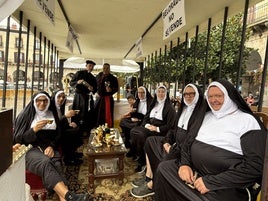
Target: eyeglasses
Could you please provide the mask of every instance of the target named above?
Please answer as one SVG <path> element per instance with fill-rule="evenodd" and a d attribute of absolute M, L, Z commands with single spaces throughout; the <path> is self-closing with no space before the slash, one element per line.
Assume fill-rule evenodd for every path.
<path fill-rule="evenodd" d="M 48 99 L 36 99 L 36 103 L 42 103 L 40 102 L 47 103 L 48 103 Z"/>
<path fill-rule="evenodd" d="M 194 92 L 185 93 L 187 92 L 183 93 L 183 96 L 187 97 L 186 96 L 190 97 L 194 97 L 196 93 Z"/>

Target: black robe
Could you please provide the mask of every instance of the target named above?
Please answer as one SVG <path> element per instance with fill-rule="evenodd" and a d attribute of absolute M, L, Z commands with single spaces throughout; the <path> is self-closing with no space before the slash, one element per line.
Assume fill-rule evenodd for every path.
<path fill-rule="evenodd" d="M 187 130 L 184 129 L 177 126 L 175 129 L 170 129 L 164 137 L 154 136 L 147 138 L 144 149 L 148 157 L 153 175 L 155 175 L 158 166 L 161 161 L 175 159 L 179 160 L 181 152 L 181 147 L 184 142 L 186 138 L 190 133 L 186 131 L 192 131 L 195 127 L 199 127 L 202 123 L 204 116 L 205 112 L 207 109 L 207 105 L 202 92 L 200 88 L 196 86 L 199 94 L 199 98 L 197 102 L 190 118 L 189 119 Z M 186 106 L 182 98 L 181 106 L 178 112 L 177 112 L 175 125 L 177 125 L 183 111 Z M 166 143 L 169 143 L 171 146 L 169 153 L 166 153 L 162 145 Z"/>
<path fill-rule="evenodd" d="M 193 143 L 191 150 L 192 161 L 194 169 L 198 172 L 198 177 L 201 176 L 207 188 L 211 190 L 208 193 L 201 195 L 198 191 L 187 186 L 178 176 L 178 166 L 175 162 L 175 160 L 165 161 L 160 163 L 157 174 L 157 178 L 155 184 L 155 201 L 171 201 L 175 200 L 184 201 L 245 201 L 249 200 L 247 188 L 255 200 L 259 190 L 252 189 L 255 182 L 261 184 L 263 166 L 264 152 L 267 134 L 265 130 L 253 130 L 255 131 L 250 131 L 241 137 L 241 144 L 243 152 L 243 156 L 196 140 Z"/>
<path fill-rule="evenodd" d="M 140 157 L 139 161 L 140 165 L 145 165 L 145 158 L 144 147 L 146 139 L 150 136 L 165 136 L 169 129 L 175 129 L 176 112 L 174 107 L 171 103 L 168 97 L 167 100 L 166 98 L 162 112 L 162 119 L 164 120 L 160 120 L 155 118 L 150 118 L 150 113 L 156 104 L 156 95 L 154 99 L 150 107 L 150 108 L 145 116 L 141 125 L 142 126 L 137 126 L 132 129 L 131 129 L 130 133 L 131 143 L 131 147 L 133 148 L 133 152 L 138 156 Z M 159 127 L 160 132 L 152 131 L 149 130 L 144 126 L 148 123 L 157 127 Z"/>
<path fill-rule="evenodd" d="M 36 134 L 30 126 L 35 116 L 36 112 L 34 106 L 33 100 L 38 94 L 42 93 L 46 95 L 50 98 L 50 97 L 47 92 L 42 91 L 34 95 L 32 101 L 23 109 L 15 120 L 14 127 L 14 139 L 13 137 L 14 144 L 17 143 L 28 145 L 31 144 L 34 146 L 39 146 L 43 148 L 45 148 L 48 146 L 54 147 L 52 148 L 57 150 L 60 143 L 61 133 L 61 127 L 59 127 L 59 119 L 56 111 L 54 106 L 50 103 L 49 110 L 52 111 L 52 112 L 57 125 L 57 126 L 56 130 L 41 130 Z M 47 131 L 48 135 L 45 134 Z"/>
<path fill-rule="evenodd" d="M 75 153 L 78 147 L 80 147 L 83 143 L 83 134 L 79 128 L 79 122 L 75 122 L 78 126 L 75 128 L 69 126 L 69 122 L 65 115 L 65 113 L 66 99 L 63 104 L 60 107 L 59 111 L 58 111 L 59 123 L 62 130 L 61 141 L 61 143 L 62 153 L 65 159 L 71 159 L 75 158 Z M 51 97 L 52 103 L 52 105 L 56 105 L 56 101 L 55 96 L 59 90 L 58 90 L 53 93 Z M 72 118 L 72 120 L 77 120 L 77 118 Z M 58 110 L 56 107 L 55 109 Z"/>
<path fill-rule="evenodd" d="M 261 184 L 265 148 L 267 135 L 267 131 L 261 121 L 255 117 L 259 124 L 261 129 L 259 130 L 251 130 L 243 134 L 240 139 L 240 142 L 242 150 L 242 155 L 211 145 L 199 141 L 195 139 L 199 129 L 199 127 L 192 129 L 193 135 L 188 135 L 182 147 L 181 158 L 178 160 L 165 161 L 159 164 L 156 177 L 155 188 L 155 201 L 171 201 L 175 200 L 186 201 L 228 201 L 249 201 L 249 194 L 254 201 L 260 189 L 253 189 L 255 183 Z M 201 176 L 205 185 L 210 191 L 202 195 L 197 190 L 193 189 L 187 185 L 178 177 L 178 167 L 181 165 L 187 165 L 197 172 L 199 177 Z M 219 82 L 225 87 L 231 100 L 235 102 L 239 109 L 244 112 L 254 116 L 252 112 L 246 103 L 232 84 L 225 80 L 220 80 Z M 218 133 L 215 130 L 215 135 Z"/>
<path fill-rule="evenodd" d="M 97 82 L 95 76 L 91 73 L 86 70 L 82 70 L 77 72 L 76 73 L 70 82 L 70 86 L 74 87 L 75 89 L 75 93 L 73 102 L 72 109 L 76 110 L 80 110 L 78 114 L 73 119 L 72 117 L 72 121 L 79 122 L 81 123 L 81 129 L 86 130 L 88 130 L 95 126 L 95 118 L 91 118 L 94 116 L 94 102 L 92 94 L 94 94 L 97 90 Z M 82 84 L 77 84 L 77 81 L 82 79 L 87 82 L 87 83 L 93 87 L 93 90 L 89 91 L 88 87 L 86 85 Z M 91 91 L 92 93 L 90 96 Z"/>
<path fill-rule="evenodd" d="M 101 71 L 96 77 L 98 86 L 97 88 L 97 92 L 99 96 L 96 101 L 95 106 L 96 113 L 97 115 L 96 126 L 103 125 L 107 122 L 109 127 L 113 127 L 114 115 L 114 103 L 113 94 L 115 94 L 118 90 L 118 81 L 116 77 L 111 74 L 105 75 Z M 107 93 L 105 85 L 109 82 L 109 86 L 112 90 L 113 91 Z"/>
<path fill-rule="evenodd" d="M 123 133 L 124 133 L 125 143 L 126 148 L 130 148 L 130 130 L 136 126 L 142 125 L 141 124 L 145 115 L 141 113 L 138 112 L 138 108 L 140 103 L 140 99 L 138 98 L 137 98 L 133 106 L 133 110 L 136 112 L 131 112 L 130 115 L 130 117 L 121 119 L 120 123 L 119 124 L 121 128 Z M 147 106 L 146 111 L 148 111 L 151 103 L 152 102 L 152 98 L 148 91 L 146 93 L 147 96 L 146 101 Z M 133 118 L 137 118 L 139 120 L 134 122 L 131 119 Z"/>
<path fill-rule="evenodd" d="M 55 186 L 58 182 L 63 182 L 67 185 L 67 181 L 64 176 L 61 165 L 61 158 L 59 152 L 57 151 L 59 147 L 61 135 L 61 128 L 59 125 L 59 119 L 56 111 L 54 105 L 50 104 L 49 110 L 52 111 L 57 127 L 55 130 L 41 130 L 35 133 L 31 127 L 31 124 L 35 116 L 36 112 L 34 105 L 34 99 L 38 94 L 42 93 L 50 98 L 47 92 L 39 92 L 33 96 L 32 100 L 20 113 L 16 119 L 14 125 L 14 131 L 13 142 L 27 145 L 32 144 L 33 146 L 26 154 L 26 169 L 42 178 L 42 181 L 45 187 L 50 190 L 53 190 Z M 49 146 L 53 147 L 54 152 L 54 156 L 51 158 L 47 157 L 43 152 Z"/>

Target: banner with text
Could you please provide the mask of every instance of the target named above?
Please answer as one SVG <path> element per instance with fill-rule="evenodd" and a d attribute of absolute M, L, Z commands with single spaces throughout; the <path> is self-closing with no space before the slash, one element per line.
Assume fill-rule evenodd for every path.
<path fill-rule="evenodd" d="M 136 47 L 136 58 L 138 58 L 142 56 L 143 55 L 142 42 L 142 38 L 140 37 L 136 43 L 135 45 Z"/>
<path fill-rule="evenodd" d="M 66 42 L 66 46 L 70 51 L 71 52 L 73 53 L 73 39 L 74 41 L 73 36 L 71 29 L 69 28 Z"/>
<path fill-rule="evenodd" d="M 55 22 L 55 0 L 35 0 L 35 1 L 37 5 L 45 14 L 52 23 L 54 26 Z"/>
<path fill-rule="evenodd" d="M 163 40 L 167 39 L 168 37 L 181 28 L 186 24 L 185 13 L 184 4 L 184 0 L 172 0 L 168 5 L 162 12 L 162 17 L 164 26 L 163 35 Z"/>

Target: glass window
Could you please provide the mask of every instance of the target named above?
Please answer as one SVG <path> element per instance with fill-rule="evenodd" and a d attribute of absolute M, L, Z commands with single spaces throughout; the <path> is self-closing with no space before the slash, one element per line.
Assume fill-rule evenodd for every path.
<path fill-rule="evenodd" d="M 0 62 L 4 62 L 4 51 L 1 51 L 0 49 Z"/>
<path fill-rule="evenodd" d="M 14 52 L 14 63 L 17 63 L 18 61 L 18 52 Z M 20 53 L 20 63 L 24 63 L 24 53 Z"/>
<path fill-rule="evenodd" d="M 36 50 L 40 50 L 40 41 L 38 40 L 36 40 Z"/>
<path fill-rule="evenodd" d="M 41 62 L 42 64 L 42 54 L 35 54 L 35 64 L 39 64 L 39 62 Z M 40 60 L 41 60 L 41 61 L 40 61 Z"/>
<path fill-rule="evenodd" d="M 14 39 L 16 40 L 16 42 L 15 47 L 18 48 L 19 46 L 19 40 L 20 42 L 19 38 Z M 23 40 L 21 38 L 21 48 L 23 48 Z"/>
<path fill-rule="evenodd" d="M 0 35 L 0 47 L 3 47 L 3 44 L 2 35 Z"/>

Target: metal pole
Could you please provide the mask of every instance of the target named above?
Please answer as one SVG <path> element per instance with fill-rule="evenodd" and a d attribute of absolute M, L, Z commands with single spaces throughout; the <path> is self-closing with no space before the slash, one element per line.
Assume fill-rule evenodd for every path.
<path fill-rule="evenodd" d="M 22 35 L 21 37 L 22 33 L 22 25 L 23 17 L 23 13 L 24 12 L 20 11 L 20 19 L 19 30 L 18 45 L 17 62 L 16 74 L 15 78 L 16 76 L 15 85 L 15 94 L 14 103 L 13 114 L 13 118 L 15 121 L 17 110 L 18 94 L 18 84 L 19 80 L 20 64 L 21 47 Z"/>
<path fill-rule="evenodd" d="M 228 11 L 228 7 L 225 7 L 224 18 L 223 27 L 221 41 L 220 59 L 219 62 L 219 78 L 220 80 L 222 76 L 221 74 L 222 72 L 223 58 L 224 49 L 225 37 L 227 23 Z"/>
<path fill-rule="evenodd" d="M 27 32 L 26 47 L 26 54 L 25 61 L 26 59 L 25 66 L 25 77 L 26 75 L 24 82 L 24 89 L 23 104 L 23 108 L 25 107 L 26 103 L 26 98 L 27 92 L 26 94 L 27 85 L 27 81 L 28 67 L 29 51 L 29 44 L 30 28 L 30 20 L 28 20 L 27 23 Z"/>
<path fill-rule="evenodd" d="M 242 63 L 244 48 L 245 41 L 245 37 L 247 22 L 248 8 L 249 4 L 249 0 L 245 0 L 245 5 L 244 12 L 243 23 L 241 39 L 240 47 L 239 52 L 238 64 L 238 68 L 236 80 L 236 86 L 237 90 L 239 89 L 240 79 L 241 76 L 240 75 L 241 73 Z"/>
<path fill-rule="evenodd" d="M 267 70 L 268 60 L 268 37 L 267 35 L 266 44 L 266 48 L 265 59 L 263 69 L 262 76 L 261 87 L 259 100 L 258 107 L 258 111 L 259 113 L 262 109 L 263 101 L 264 92 L 266 81 Z"/>
<path fill-rule="evenodd" d="M 203 88 L 203 92 L 205 91 L 207 78 L 206 77 L 208 65 L 208 60 L 210 45 L 209 46 L 210 42 L 210 37 L 211 25 L 212 19 L 210 18 L 209 17 L 208 24 L 207 36 L 206 51 L 205 61 L 204 68 L 204 73 Z"/>
<path fill-rule="evenodd" d="M 6 90 L 7 76 L 8 62 L 9 50 L 8 52 L 9 48 L 10 31 L 10 15 L 7 20 L 6 38 L 5 57 L 4 70 L 4 75 L 3 82 L 4 80 L 3 90 L 2 107 L 5 108 L 6 104 Z"/>

